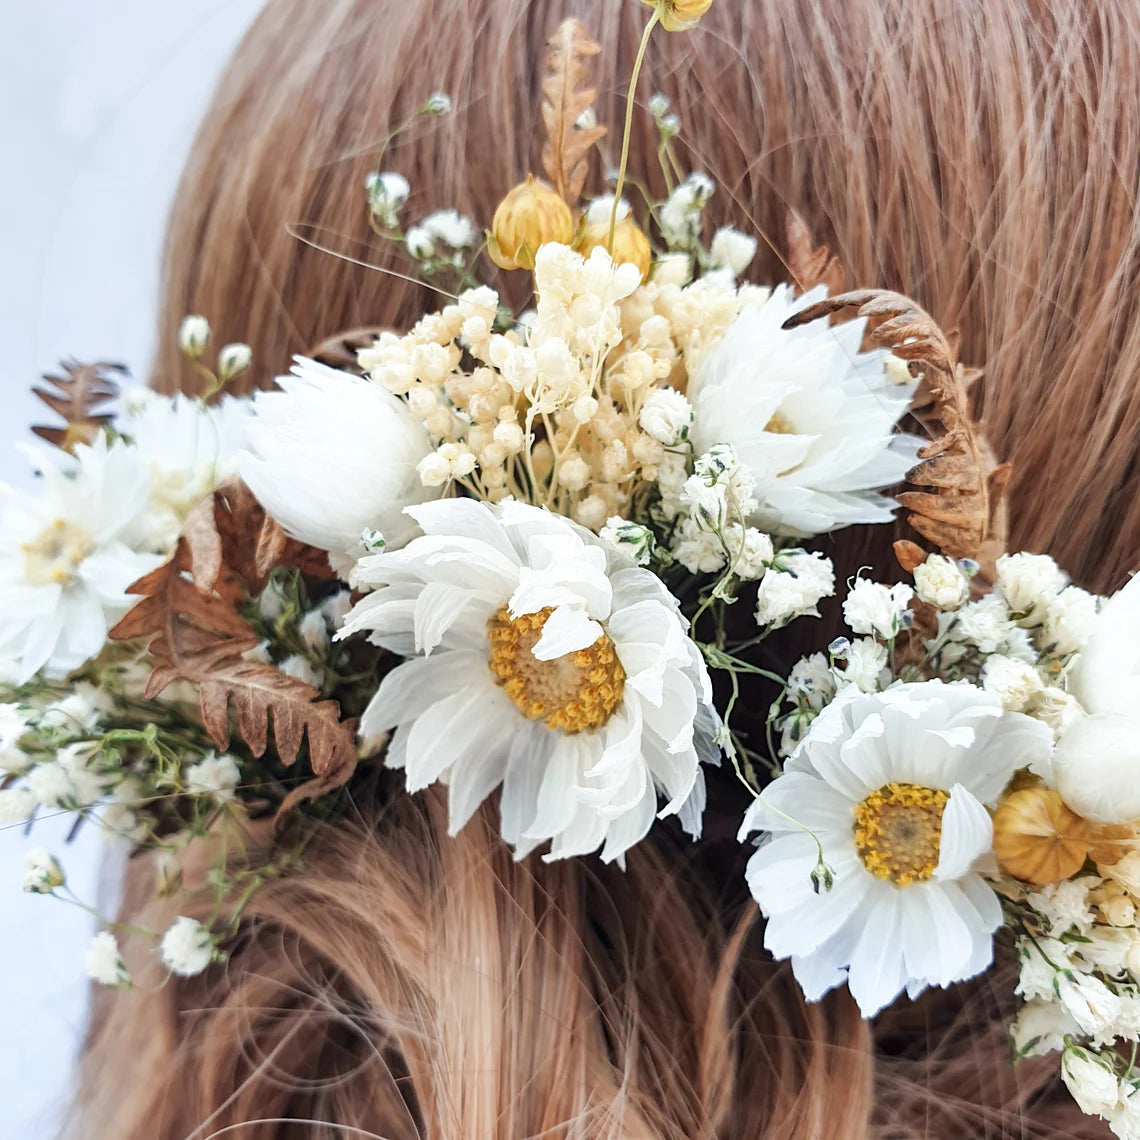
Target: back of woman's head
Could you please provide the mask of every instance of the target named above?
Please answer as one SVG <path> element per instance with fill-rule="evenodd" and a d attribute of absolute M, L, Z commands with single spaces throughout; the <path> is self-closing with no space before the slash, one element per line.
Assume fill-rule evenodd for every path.
<path fill-rule="evenodd" d="M 899 1011 L 879 1023 L 876 1046 L 845 995 L 805 1007 L 785 970 L 763 963 L 752 907 L 737 890 L 740 857 L 728 821 L 743 808 L 730 798 L 710 813 L 713 836 L 694 852 L 663 828 L 631 853 L 628 871 L 511 860 L 483 813 L 453 840 L 435 797 L 408 800 L 382 777 L 352 784 L 353 814 L 309 843 L 304 869 L 255 895 L 228 963 L 200 979 L 116 997 L 99 1008 L 88 1053 L 80 1135 L 131 1140 L 219 1136 L 642 1137 L 1076 1136 L 1042 1089 L 1047 1067 L 1010 1070 L 993 987 L 982 984 Z M 717 0 L 695 34 L 655 38 L 639 91 L 664 91 L 682 121 L 689 162 L 717 180 L 711 219 L 751 225 L 763 241 L 755 276 L 781 280 L 785 211 L 794 207 L 840 258 L 850 282 L 911 293 L 945 325 L 961 329 L 963 359 L 986 367 L 976 398 L 998 455 L 1014 462 L 1011 547 L 1050 551 L 1095 589 L 1118 584 L 1140 547 L 1136 301 L 1131 291 L 1140 263 L 1134 196 L 1140 164 L 1140 32 L 1110 0 L 965 4 Z M 234 56 L 193 152 L 172 219 L 156 384 L 167 390 L 194 387 L 173 338 L 182 313 L 204 313 L 221 339 L 250 342 L 259 385 L 330 334 L 363 326 L 407 327 L 433 300 L 426 290 L 358 263 L 410 273 L 410 265 L 368 232 L 362 182 L 370 169 L 397 169 L 412 182 L 411 214 L 454 206 L 486 222 L 502 194 L 536 163 L 543 42 L 566 14 L 581 17 L 599 41 L 597 117 L 614 125 L 646 9 L 631 0 L 387 0 L 272 0 Z M 635 117 L 631 170 L 660 192 L 651 121 Z M 457 110 L 390 136 L 437 87 L 449 91 Z M 294 236 L 297 231 L 353 259 L 324 253 Z M 176 905 L 185 914 L 197 898 L 189 886 Z"/>

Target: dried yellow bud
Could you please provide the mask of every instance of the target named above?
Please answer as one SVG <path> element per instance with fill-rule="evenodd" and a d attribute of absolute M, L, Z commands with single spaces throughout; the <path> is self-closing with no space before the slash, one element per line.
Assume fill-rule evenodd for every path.
<path fill-rule="evenodd" d="M 568 205 L 552 188 L 528 176 L 526 181 L 510 191 L 497 208 L 488 240 L 488 253 L 496 265 L 503 269 L 534 268 L 536 252 L 541 245 L 551 242 L 568 244 L 573 240 L 574 228 L 573 218 Z"/>
<path fill-rule="evenodd" d="M 645 4 L 658 10 L 662 26 L 668 31 L 672 32 L 688 30 L 695 26 L 711 6 L 713 0 L 642 0 Z"/>
<path fill-rule="evenodd" d="M 993 820 L 993 850 L 1003 870 L 1017 879 L 1037 885 L 1062 881 L 1078 873 L 1089 854 L 1090 824 L 1066 806 L 1057 792 L 1041 787 L 1032 787 L 1012 792 L 996 809 Z"/>
<path fill-rule="evenodd" d="M 638 265 L 644 282 L 651 265 L 651 249 L 648 237 L 629 216 L 618 220 L 614 229 L 612 256 L 614 262 Z M 574 243 L 574 249 L 587 259 L 595 248 L 608 248 L 610 224 L 608 214 L 603 221 L 586 218 Z"/>

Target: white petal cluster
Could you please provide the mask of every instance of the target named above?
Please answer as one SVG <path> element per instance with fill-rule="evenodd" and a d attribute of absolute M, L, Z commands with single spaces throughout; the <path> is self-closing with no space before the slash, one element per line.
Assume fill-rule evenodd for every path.
<path fill-rule="evenodd" d="M 872 635 L 887 641 L 893 640 L 906 625 L 907 608 L 914 592 L 908 585 L 900 583 L 890 587 L 862 578 L 857 578 L 852 584 L 843 604 L 844 619 L 854 633 Z"/>
<path fill-rule="evenodd" d="M 1044 619 L 1046 606 L 1058 596 L 1067 583 L 1067 578 L 1050 556 L 1019 552 L 1001 556 L 997 561 L 997 576 L 996 585 L 1016 620 L 1027 625 L 1038 625 Z"/>
<path fill-rule="evenodd" d="M 656 388 L 651 392 L 642 406 L 638 423 L 650 436 L 667 446 L 675 446 L 687 439 L 693 420 L 693 409 L 686 397 L 672 388 Z"/>
<path fill-rule="evenodd" d="M 150 481 L 136 450 L 121 442 L 109 443 L 100 435 L 91 446 L 78 445 L 73 463 L 64 454 L 36 454 L 42 479 L 37 495 L 8 493 L 0 526 L 0 657 L 16 660 L 21 682 L 42 670 L 51 677 L 62 677 L 102 651 L 109 627 L 133 604 L 126 587 L 158 565 L 159 556 L 137 552 L 137 541 L 145 533 Z"/>
<path fill-rule="evenodd" d="M 768 919 L 764 944 L 777 959 L 791 959 L 796 977 L 809 1001 L 846 982 L 865 1016 L 871 1016 L 905 990 L 913 996 L 929 985 L 943 986 L 985 970 L 992 958 L 992 934 L 1003 922 L 999 900 L 977 870 L 990 853 L 993 829 L 986 807 L 995 801 L 1017 765 L 1049 753 L 1049 730 L 1029 718 L 1003 712 L 997 699 L 970 685 L 935 682 L 896 684 L 883 693 L 864 694 L 849 686 L 818 715 L 782 773 L 749 808 L 740 837 L 761 829 L 767 836 L 748 863 L 748 886 Z M 946 794 L 937 844 L 924 854 L 936 864 L 930 877 L 904 885 L 874 874 L 855 844 L 856 809 L 869 797 L 891 784 L 911 785 L 929 795 Z M 817 841 L 833 878 L 831 890 L 815 890 L 820 858 Z"/>
<path fill-rule="evenodd" d="M 895 504 L 879 491 L 901 481 L 915 461 L 918 440 L 894 433 L 895 423 L 906 411 L 915 385 L 893 383 L 885 372 L 885 352 L 861 352 L 864 323 L 858 320 L 836 327 L 820 321 L 790 331 L 782 326 L 796 312 L 826 295 L 817 289 L 795 299 L 789 286 L 780 286 L 762 306 L 746 308 L 716 346 L 704 356 L 690 377 L 688 395 L 696 410 L 691 439 L 699 452 L 719 442 L 732 444 L 757 486 L 758 508 L 750 523 L 770 532 L 805 537 L 853 524 L 890 521 Z"/>
<path fill-rule="evenodd" d="M 51 853 L 42 847 L 29 849 L 25 856 L 25 873 L 23 883 L 23 890 L 28 893 L 45 894 L 50 893 L 56 888 L 64 885 L 65 877 L 60 865 Z"/>
<path fill-rule="evenodd" d="M 361 721 L 362 736 L 394 729 L 386 763 L 406 771 L 408 789 L 417 791 L 441 779 L 448 784 L 452 833 L 462 828 L 483 799 L 501 784 L 502 833 L 520 857 L 549 840 L 551 860 L 601 849 L 603 860 L 618 859 L 647 833 L 658 811 L 659 792 L 668 799 L 660 814 L 678 814 L 686 828 L 697 832 L 705 795 L 700 759 L 713 759 L 716 722 L 706 670 L 672 599 L 658 577 L 566 519 L 516 502 L 494 506 L 457 498 L 411 508 L 425 534 L 400 551 L 364 558 L 359 579 L 374 589 L 350 613 L 339 636 L 366 630 L 373 642 L 411 659 L 387 674 Z M 585 699 L 572 662 L 598 644 L 611 647 L 624 672 L 619 696 L 604 717 L 586 727 L 566 729 L 546 722 Z M 517 657 L 509 675 L 492 673 L 491 620 L 509 625 L 538 614 L 541 637 Z M 549 696 L 540 708 L 508 694 L 508 685 L 541 687 Z"/>
<path fill-rule="evenodd" d="M 13 703 L 0 704 L 0 772 L 15 774 L 25 771 L 29 764 L 29 759 L 26 753 L 20 746 L 20 740 L 27 733 L 29 726 L 28 711 Z"/>
<path fill-rule="evenodd" d="M 693 173 L 675 188 L 660 211 L 659 220 L 662 236 L 670 250 L 689 251 L 699 243 L 703 211 L 715 191 L 715 185 L 709 177 L 702 173 Z"/>
<path fill-rule="evenodd" d="M 981 676 L 982 688 L 998 696 L 1007 711 L 1026 712 L 1044 691 L 1045 686 L 1038 669 L 1031 663 L 1001 654 L 995 653 L 987 658 L 982 667 Z"/>
<path fill-rule="evenodd" d="M 92 938 L 85 952 L 84 962 L 87 975 L 93 980 L 102 985 L 113 988 L 121 987 L 130 984 L 130 975 L 123 959 L 115 936 L 108 931 L 101 931 Z"/>
<path fill-rule="evenodd" d="M 755 615 L 758 625 L 778 627 L 799 616 L 819 616 L 817 608 L 819 601 L 834 594 L 834 570 L 830 560 L 819 553 L 791 549 L 781 551 L 760 581 Z"/>
<path fill-rule="evenodd" d="M 215 950 L 215 940 L 209 929 L 194 919 L 180 915 L 165 932 L 161 941 L 160 950 L 162 961 L 171 972 L 179 976 L 188 977 L 201 973 L 212 961 Z"/>
<path fill-rule="evenodd" d="M 723 227 L 715 234 L 710 246 L 710 260 L 714 269 L 726 270 L 736 278 L 744 273 L 754 258 L 758 245 L 756 238 L 743 234 L 731 227 Z"/>
<path fill-rule="evenodd" d="M 836 683 L 854 685 L 861 691 L 867 693 L 877 692 L 889 683 L 890 675 L 888 668 L 888 648 L 874 638 L 864 637 L 853 641 L 835 656 L 842 662 L 842 669 L 835 667 L 834 672 Z"/>
<path fill-rule="evenodd" d="M 187 794 L 210 796 L 219 801 L 232 799 L 236 788 L 240 780 L 240 771 L 236 759 L 228 754 L 218 755 L 212 752 L 201 760 L 187 768 L 185 775 L 185 783 Z"/>
<path fill-rule="evenodd" d="M 350 565 L 361 552 L 360 539 L 366 528 L 380 529 L 390 547 L 399 546 L 415 531 L 402 509 L 433 495 L 417 477 L 416 466 L 431 450 L 427 434 L 404 402 L 373 382 L 299 357 L 290 375 L 278 378 L 279 390 L 259 393 L 253 401 L 254 415 L 248 427 L 248 449 L 237 456 L 238 471 L 266 510 L 295 538 L 330 553 L 341 565 Z"/>

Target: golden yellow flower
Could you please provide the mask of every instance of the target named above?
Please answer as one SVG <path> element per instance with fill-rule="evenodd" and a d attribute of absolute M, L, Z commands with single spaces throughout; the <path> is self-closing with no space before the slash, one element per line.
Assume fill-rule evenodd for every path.
<path fill-rule="evenodd" d="M 574 234 L 574 223 L 570 208 L 554 189 L 528 175 L 527 179 L 509 192 L 497 208 L 488 240 L 488 254 L 501 269 L 534 268 L 536 252 L 541 245 L 551 242 L 570 244 Z"/>
<path fill-rule="evenodd" d="M 993 815 L 993 850 L 1003 870 L 1017 879 L 1037 885 L 1063 881 L 1078 872 L 1088 856 L 1091 830 L 1089 823 L 1066 806 L 1057 792 L 1038 786 L 1014 791 L 1003 800 Z"/>
<path fill-rule="evenodd" d="M 649 239 L 632 218 L 625 206 L 625 217 L 619 215 L 614 231 L 612 255 L 613 261 L 620 264 L 628 263 L 637 265 L 641 271 L 643 282 L 649 273 L 652 256 Z M 584 219 L 574 244 L 574 249 L 587 259 L 595 248 L 608 248 L 610 227 L 610 209 L 596 209 L 591 208 Z"/>
<path fill-rule="evenodd" d="M 662 26 L 668 31 L 672 32 L 688 30 L 695 26 L 712 5 L 713 0 L 642 0 L 646 5 L 658 9 Z"/>

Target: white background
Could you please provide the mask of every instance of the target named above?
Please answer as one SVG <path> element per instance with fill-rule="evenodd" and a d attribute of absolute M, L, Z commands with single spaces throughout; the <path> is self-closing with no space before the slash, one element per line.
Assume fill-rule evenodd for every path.
<path fill-rule="evenodd" d="M 0 346 L 0 482 L 28 486 L 27 465 L 13 447 L 45 411 L 30 394 L 30 385 L 62 357 L 123 360 L 143 379 L 154 338 L 158 267 L 166 213 L 194 130 L 221 66 L 262 2 L 252 0 L 0 0 Z M 39 822 L 28 839 L 19 827 L 0 832 L 0 1124 L 4 1140 L 50 1140 L 71 1090 L 71 1069 L 84 1025 L 87 994 L 81 956 L 93 928 L 87 915 L 52 899 L 22 895 L 23 850 L 38 844 L 57 852 L 77 893 L 93 902 L 98 897 L 106 847 L 90 832 L 65 848 L 66 819 Z"/>

